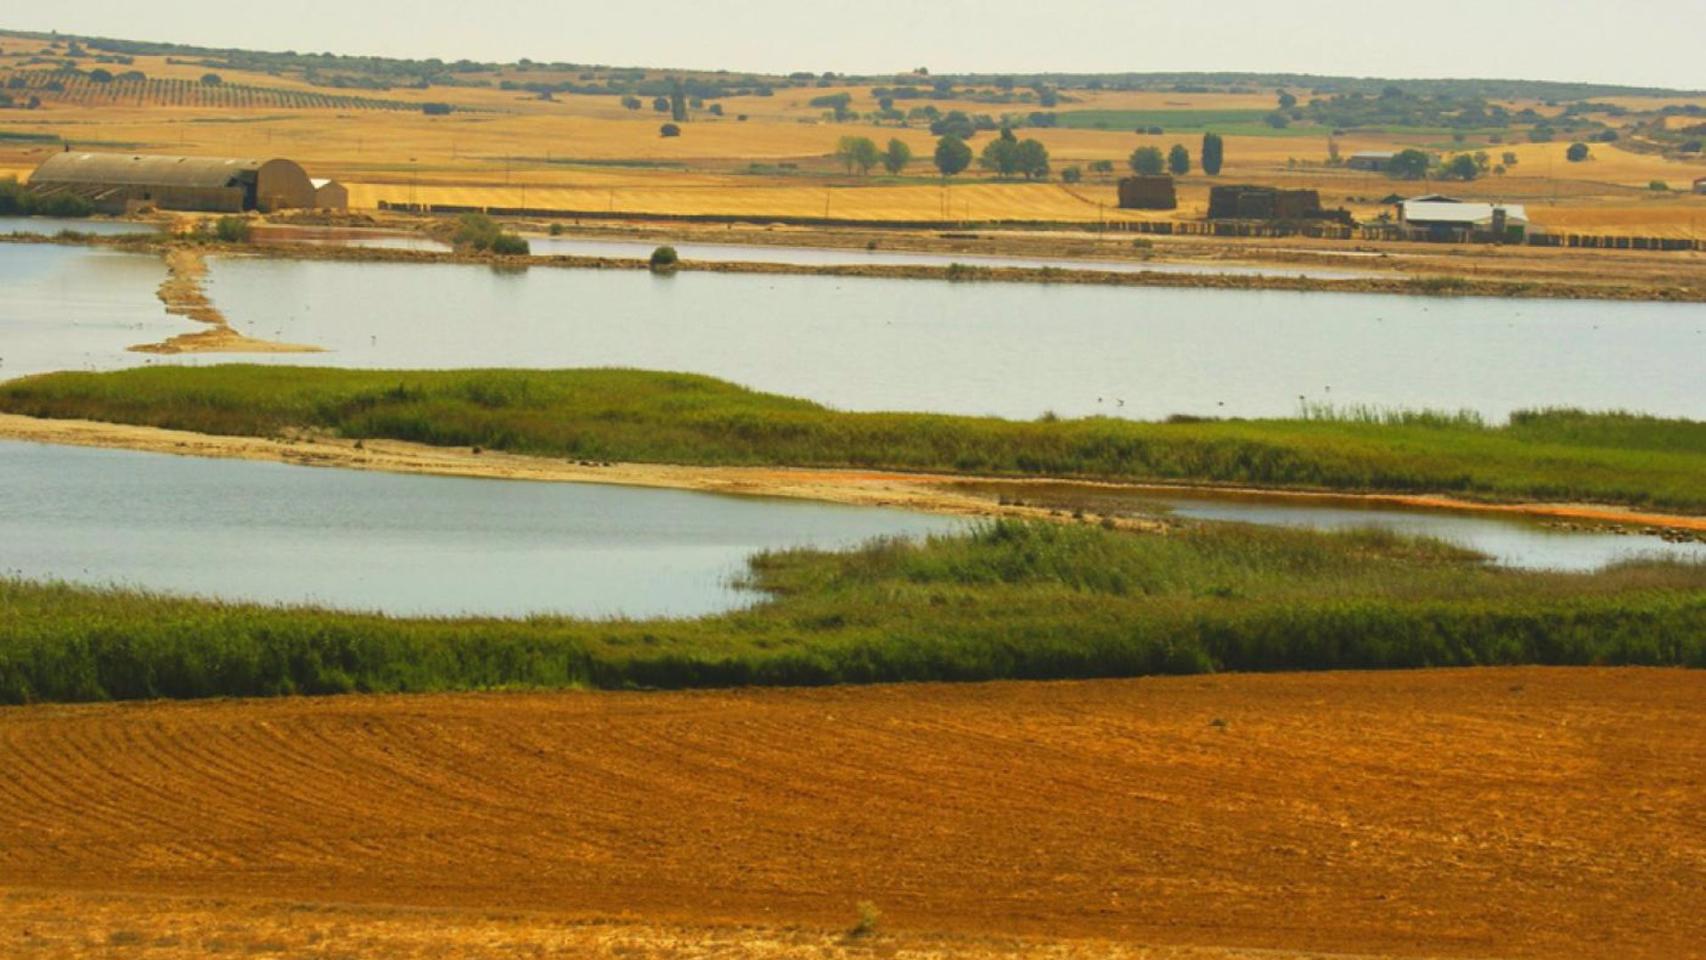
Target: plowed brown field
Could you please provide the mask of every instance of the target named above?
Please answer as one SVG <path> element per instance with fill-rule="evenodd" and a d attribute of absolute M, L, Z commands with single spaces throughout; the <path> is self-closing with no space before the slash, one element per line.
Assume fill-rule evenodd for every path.
<path fill-rule="evenodd" d="M 0 955 L 69 955 L 127 945 L 149 957 L 228 952 L 368 956 L 605 955 L 830 956 L 860 900 L 883 910 L 879 946 L 1007 956 L 989 937 L 1402 956 L 1697 958 L 1706 936 L 1706 672 L 1525 669 L 670 694 L 475 695 L 23 708 L 0 711 Z M 653 930 L 658 942 L 608 950 L 630 930 Z"/>

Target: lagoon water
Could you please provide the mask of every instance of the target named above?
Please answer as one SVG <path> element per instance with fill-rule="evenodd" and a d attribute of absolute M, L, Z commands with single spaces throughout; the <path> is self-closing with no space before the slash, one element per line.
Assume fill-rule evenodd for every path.
<path fill-rule="evenodd" d="M 680 257 L 688 261 L 773 263 L 821 266 L 929 266 L 944 267 L 955 263 L 984 268 L 1043 268 L 1124 273 L 1154 272 L 1209 275 L 1298 276 L 1329 280 L 1352 279 L 1374 275 L 1365 271 L 1325 269 L 1309 267 L 1266 267 L 1232 264 L 1199 264 L 1158 261 L 1144 262 L 969 254 L 946 254 L 916 251 L 837 249 L 772 245 L 670 241 Z M 640 260 L 647 260 L 659 242 L 531 235 L 527 236 L 533 255 L 565 255 Z"/>
<path fill-rule="evenodd" d="M 1706 542 L 1668 543 L 1655 536 L 1575 531 L 1550 528 L 1530 520 L 1488 515 L 1379 507 L 1360 508 L 1293 503 L 1255 498 L 1233 499 L 1159 496 L 1143 498 L 1168 510 L 1172 515 L 1192 519 L 1332 531 L 1358 529 L 1380 529 L 1411 536 L 1426 536 L 1487 554 L 1496 563 L 1517 568 L 1581 572 L 1594 571 L 1622 561 L 1662 558 L 1706 562 Z"/>
<path fill-rule="evenodd" d="M 16 233 L 53 236 L 66 231 L 100 235 L 119 235 L 157 232 L 152 224 L 126 221 L 69 218 L 0 216 L 0 235 Z"/>
<path fill-rule="evenodd" d="M 881 536 L 910 536 L 959 529 L 964 521 L 892 510 L 626 487 L 413 476 L 0 441 L 0 574 L 268 603 L 305 603 L 402 615 L 696 616 L 744 606 L 760 597 L 731 584 L 755 551 L 798 546 L 847 547 Z"/>
<path fill-rule="evenodd" d="M 167 274 L 159 257 L 89 247 L 0 243 L 0 380 L 28 374 L 60 370 L 112 369 L 144 363 L 146 356 L 125 350 L 130 345 L 157 342 L 188 330 L 186 321 L 167 315 L 154 293 Z"/>
<path fill-rule="evenodd" d="M 1695 304 L 1436 298 L 1341 293 L 1142 288 L 685 273 L 662 278 L 643 272 L 539 268 L 509 272 L 467 265 L 414 265 L 219 258 L 210 265 L 210 294 L 236 327 L 256 337 L 322 345 L 328 354 L 264 358 L 264 362 L 325 363 L 353 367 L 616 366 L 701 373 L 850 410 L 911 410 L 1030 419 L 1045 413 L 1155 419 L 1178 413 L 1262 418 L 1296 415 L 1301 400 L 1411 408 L 1472 409 L 1497 422 L 1514 409 L 1565 405 L 1706 419 L 1700 360 L 1706 353 L 1706 307 Z"/>

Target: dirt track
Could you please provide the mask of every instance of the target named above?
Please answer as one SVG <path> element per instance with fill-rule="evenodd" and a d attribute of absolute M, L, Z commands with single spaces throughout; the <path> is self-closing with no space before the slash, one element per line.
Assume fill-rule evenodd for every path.
<path fill-rule="evenodd" d="M 525 941 L 572 920 L 680 931 L 715 940 L 722 925 L 824 932 L 847 927 L 861 899 L 883 910 L 885 936 L 1026 937 L 1404 956 L 1674 958 L 1698 956 L 1706 928 L 1697 899 L 1706 877 L 1706 672 L 1524 669 L 674 694 L 479 695 L 8 709 L 0 712 L 0 891 L 0 955 L 20 953 L 20 929 L 42 938 L 79 936 L 54 919 L 81 902 L 91 931 L 178 914 L 177 940 L 257 933 L 245 916 L 291 914 L 355 936 L 385 928 L 402 944 L 495 923 Z M 198 898 L 158 910 L 99 891 Z M 340 905 L 326 915 L 254 899 Z M 377 944 L 361 956 L 412 955 Z"/>

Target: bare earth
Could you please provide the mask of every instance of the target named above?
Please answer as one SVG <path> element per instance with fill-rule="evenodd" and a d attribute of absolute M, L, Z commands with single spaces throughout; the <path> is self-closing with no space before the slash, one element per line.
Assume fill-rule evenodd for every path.
<path fill-rule="evenodd" d="M 973 490 L 982 479 L 1010 488 L 1079 486 L 1087 490 L 1161 493 L 1250 494 L 1323 503 L 1361 503 L 1697 531 L 1706 531 L 1706 516 L 1659 514 L 1597 504 L 1539 503 L 1489 504 L 1438 495 L 1321 493 L 1175 485 L 1080 483 L 870 470 L 617 463 L 597 465 L 576 461 L 384 440 L 353 441 L 321 436 L 278 438 L 237 437 L 83 420 L 54 420 L 0 413 L 0 439 L 134 450 L 170 454 L 284 462 L 302 465 L 420 474 L 556 482 L 591 482 L 745 495 L 784 497 L 972 516 L 1048 517 L 1053 512 L 1038 506 L 1005 504 Z M 1148 525 L 1123 519 L 1114 522 L 1137 527 Z"/>
<path fill-rule="evenodd" d="M 0 955 L 542 956 L 1019 956 L 1286 957 L 1699 958 L 1706 927 L 1698 902 L 1706 871 L 1706 672 L 1530 668 L 650 694 L 498 694 L 9 708 L 0 712 Z M 882 911 L 878 937 L 853 944 L 841 939 L 862 900 Z"/>

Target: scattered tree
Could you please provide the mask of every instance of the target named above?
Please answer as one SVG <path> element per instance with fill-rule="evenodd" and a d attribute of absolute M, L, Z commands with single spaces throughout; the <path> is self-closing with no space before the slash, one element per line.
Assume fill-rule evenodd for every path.
<path fill-rule="evenodd" d="M 1475 179 L 1482 173 L 1472 156 L 1465 154 L 1458 154 L 1442 166 L 1441 173 L 1442 178 L 1465 181 L 1470 181 Z"/>
<path fill-rule="evenodd" d="M 681 128 L 676 124 L 672 122 L 661 125 L 660 130 L 660 136 L 666 138 L 672 138 L 681 136 Z"/>
<path fill-rule="evenodd" d="M 934 153 L 934 164 L 943 177 L 951 177 L 965 170 L 972 162 L 972 150 L 960 137 L 946 135 L 939 140 Z"/>
<path fill-rule="evenodd" d="M 203 75 L 200 79 L 201 84 L 209 86 L 217 86 L 222 84 L 222 78 L 219 74 L 213 73 L 208 73 Z"/>
<path fill-rule="evenodd" d="M 1200 156 L 1202 168 L 1205 174 L 1212 176 L 1218 176 L 1223 166 L 1224 156 L 1224 144 L 1220 135 L 1213 133 L 1205 133 Z"/>
<path fill-rule="evenodd" d="M 439 116 L 451 114 L 453 109 L 451 104 L 442 102 L 428 102 L 422 104 L 422 113 L 429 116 Z"/>
<path fill-rule="evenodd" d="M 1019 172 L 1028 180 L 1039 179 L 1047 179 L 1050 171 L 1050 158 L 1045 145 L 1037 139 L 1027 138 L 1017 144 L 1015 152 Z"/>
<path fill-rule="evenodd" d="M 1585 143 L 1577 142 L 1571 144 L 1567 150 L 1566 157 L 1569 162 L 1576 163 L 1583 162 L 1590 158 L 1591 154 L 1589 147 Z"/>
<path fill-rule="evenodd" d="M 1407 149 L 1396 154 L 1389 163 L 1387 169 L 1388 175 L 1396 179 L 1416 180 L 1425 177 L 1432 160 L 1427 153 L 1414 149 Z"/>
<path fill-rule="evenodd" d="M 845 136 L 839 140 L 834 156 L 842 162 L 848 172 L 852 173 L 856 168 L 862 174 L 868 174 L 870 170 L 880 162 L 882 156 L 874 142 L 869 137 Z"/>
<path fill-rule="evenodd" d="M 1114 162 L 1110 160 L 1098 160 L 1090 163 L 1088 168 L 1092 173 L 1107 174 L 1112 174 L 1114 171 Z"/>
<path fill-rule="evenodd" d="M 1183 176 L 1189 173 L 1191 168 L 1190 156 L 1186 148 L 1180 144 L 1175 144 L 1168 153 L 1168 169 L 1176 176 Z"/>
<path fill-rule="evenodd" d="M 1141 175 L 1161 175 L 1165 167 L 1165 160 L 1160 150 L 1155 147 L 1147 146 L 1139 148 L 1132 153 L 1128 159 L 1128 163 L 1134 172 Z"/>
<path fill-rule="evenodd" d="M 688 118 L 688 112 L 687 99 L 683 83 L 678 77 L 674 82 L 669 102 L 672 121 L 679 123 L 686 122 Z"/>
<path fill-rule="evenodd" d="M 990 141 L 983 150 L 979 159 L 980 166 L 995 173 L 1002 178 L 1009 177 L 1018 172 L 1019 166 L 1016 141 L 1010 137 L 1010 131 L 1003 130 L 1004 134 L 1009 134 Z"/>
<path fill-rule="evenodd" d="M 1072 166 L 1063 169 L 1061 172 L 1061 180 L 1065 183 L 1072 184 L 1081 183 L 1083 172 L 1078 166 Z"/>
<path fill-rule="evenodd" d="M 625 109 L 632 111 L 639 111 L 643 106 L 643 101 L 638 97 L 631 94 L 622 97 L 621 104 Z"/>
<path fill-rule="evenodd" d="M 662 273 L 673 272 L 679 264 L 679 257 L 677 251 L 671 246 L 666 245 L 655 248 L 649 259 L 649 267 L 653 272 Z"/>
<path fill-rule="evenodd" d="M 1649 183 L 1649 190 L 1653 192 L 1669 192 L 1669 187 L 1667 182 L 1658 180 L 1654 180 Z"/>
<path fill-rule="evenodd" d="M 1285 90 L 1282 89 L 1277 91 L 1277 100 L 1280 110 L 1285 111 L 1289 111 L 1296 107 L 1298 102 L 1296 96 Z"/>
<path fill-rule="evenodd" d="M 651 103 L 654 111 L 660 113 L 668 113 L 672 110 L 669 98 L 664 96 L 656 96 Z"/>
<path fill-rule="evenodd" d="M 890 175 L 898 175 L 903 172 L 912 159 L 912 152 L 909 146 L 899 139 L 891 139 L 888 144 L 882 156 L 882 162 L 885 169 Z"/>

